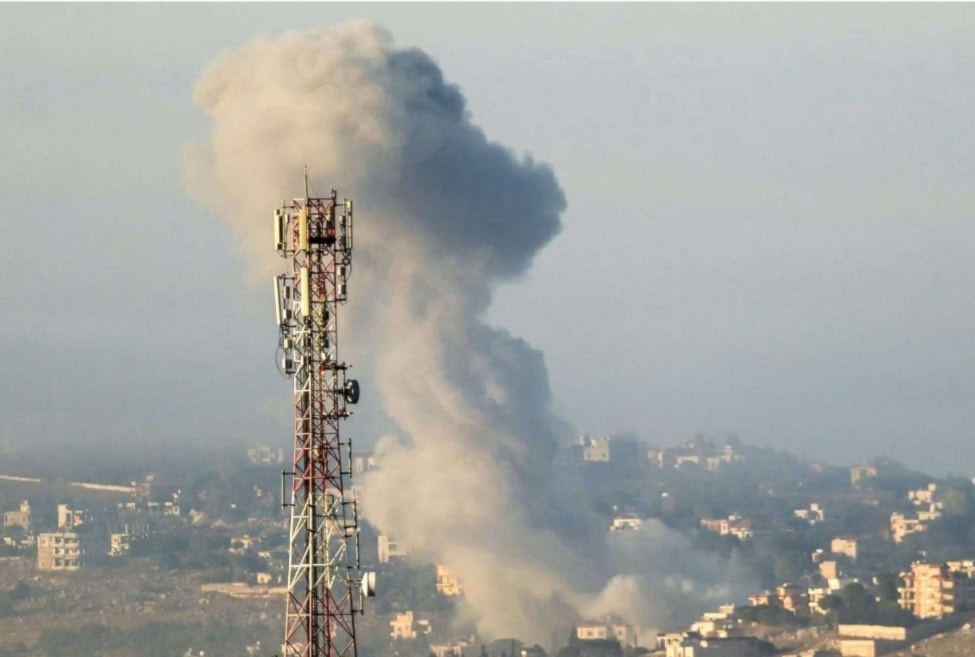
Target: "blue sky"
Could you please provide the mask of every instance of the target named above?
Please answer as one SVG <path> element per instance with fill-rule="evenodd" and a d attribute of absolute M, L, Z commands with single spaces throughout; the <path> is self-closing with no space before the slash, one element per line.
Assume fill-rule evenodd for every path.
<path fill-rule="evenodd" d="M 206 139 L 210 125 L 193 103 L 193 86 L 212 58 L 259 35 L 330 26 L 363 17 L 388 28 L 399 46 L 420 46 L 467 97 L 472 119 L 491 139 L 551 165 L 568 201 L 563 233 L 541 252 L 526 277 L 499 290 L 488 318 L 544 351 L 556 409 L 582 433 L 634 432 L 653 444 L 671 444 L 691 434 L 727 435 L 843 464 L 884 453 L 932 472 L 975 475 L 975 455 L 968 449 L 975 426 L 975 324 L 970 289 L 975 270 L 974 126 L 975 10 L 967 4 L 868 4 L 860 5 L 268 4 L 0 5 L 0 274 L 0 438 L 4 443 L 186 441 L 289 442 L 289 384 L 275 372 L 273 312 L 268 285 L 252 282 L 233 232 L 187 193 L 181 165 L 184 145 Z M 365 406 L 357 429 L 365 442 L 373 436 Z"/>

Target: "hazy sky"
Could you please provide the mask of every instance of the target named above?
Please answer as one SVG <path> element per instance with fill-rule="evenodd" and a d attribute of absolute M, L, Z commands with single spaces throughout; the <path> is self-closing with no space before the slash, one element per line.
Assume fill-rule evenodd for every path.
<path fill-rule="evenodd" d="M 566 5 L 258 4 L 180 5 L 0 5 L 0 438 L 7 446 L 46 442 L 241 441 L 290 445 L 290 384 L 276 373 L 271 283 L 253 278 L 231 230 L 187 193 L 181 166 L 184 145 L 208 138 L 209 123 L 193 103 L 193 85 L 216 54 L 256 37 L 368 18 L 389 29 L 399 45 L 421 47 L 468 98 L 472 119 L 491 139 L 551 165 L 568 201 L 563 231 L 541 254 L 525 278 L 502 289 L 488 318 L 544 351 L 557 412 L 592 435 L 632 430 L 650 443 L 666 445 L 698 432 L 781 448 L 842 465 L 883 453 L 931 472 L 975 475 L 975 318 L 970 281 L 975 277 L 975 5 L 860 5 Z M 366 390 L 355 440 L 371 440 Z M 299 180 L 281 198 L 301 193 Z"/>

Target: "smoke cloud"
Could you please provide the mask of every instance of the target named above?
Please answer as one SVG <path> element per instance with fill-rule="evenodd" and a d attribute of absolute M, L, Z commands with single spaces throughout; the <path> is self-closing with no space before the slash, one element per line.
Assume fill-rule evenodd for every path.
<path fill-rule="evenodd" d="M 214 124 L 210 143 L 188 148 L 185 169 L 192 190 L 235 228 L 262 278 L 283 269 L 271 247 L 269 213 L 285 195 L 297 195 L 303 165 L 307 162 L 315 191 L 324 196 L 332 186 L 357 202 L 356 248 L 349 304 L 343 318 L 343 355 L 355 362 L 368 353 L 375 371 L 360 375 L 399 430 L 376 444 L 382 469 L 363 478 L 366 518 L 423 557 L 449 565 L 464 586 L 463 613 L 484 637 L 513 636 L 548 645 L 581 616 L 615 611 L 641 624 L 663 623 L 693 600 L 707 600 L 708 589 L 674 573 L 698 571 L 705 581 L 721 581 L 716 564 L 691 556 L 681 539 L 655 523 L 639 537 L 610 542 L 604 524 L 596 531 L 551 476 L 560 421 L 551 414 L 547 374 L 541 352 L 482 319 L 496 284 L 523 275 L 537 252 L 559 232 L 566 200 L 550 168 L 489 141 L 470 120 L 464 98 L 423 51 L 395 48 L 387 32 L 361 21 L 333 29 L 262 38 L 217 58 L 198 81 L 195 100 Z"/>

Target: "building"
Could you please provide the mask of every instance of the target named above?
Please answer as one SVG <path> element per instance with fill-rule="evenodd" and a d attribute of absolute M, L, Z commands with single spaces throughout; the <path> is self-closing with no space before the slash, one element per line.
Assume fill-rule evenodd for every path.
<path fill-rule="evenodd" d="M 808 613 L 809 606 L 808 603 L 809 599 L 807 589 L 800 585 L 786 583 L 778 586 L 776 592 L 780 606 L 796 615 L 804 615 Z"/>
<path fill-rule="evenodd" d="M 608 617 L 601 620 L 590 621 L 576 626 L 576 637 L 580 640 L 615 640 L 622 646 L 637 646 L 637 631 L 633 626 L 625 624 L 619 617 Z"/>
<path fill-rule="evenodd" d="M 395 616 L 394 620 L 390 621 L 391 629 L 391 637 L 394 639 L 403 639 L 410 640 L 415 639 L 421 634 L 426 635 L 431 632 L 431 626 L 429 620 L 423 619 L 415 619 L 413 611 L 406 611 Z"/>
<path fill-rule="evenodd" d="M 933 504 L 938 504 L 937 497 L 937 482 L 930 482 L 926 488 L 914 490 L 908 492 L 908 499 L 912 501 L 915 506 L 929 506 Z"/>
<path fill-rule="evenodd" d="M 439 593 L 446 596 L 457 596 L 462 594 L 463 590 L 457 577 L 453 575 L 447 566 L 438 563 L 437 568 L 437 573 L 436 588 Z"/>
<path fill-rule="evenodd" d="M 253 464 L 277 464 L 284 463 L 284 450 L 279 448 L 275 450 L 268 445 L 258 445 L 247 448 L 247 454 L 248 460 Z"/>
<path fill-rule="evenodd" d="M 811 525 L 816 525 L 814 524 L 825 522 L 825 513 L 820 503 L 814 502 L 810 504 L 808 509 L 798 509 L 794 510 L 794 515 L 797 517 L 806 521 Z"/>
<path fill-rule="evenodd" d="M 67 504 L 59 504 L 57 507 L 57 526 L 59 530 L 65 530 L 69 531 L 76 527 L 83 525 L 91 521 L 91 515 L 88 511 L 79 509 L 75 510 L 69 509 Z"/>
<path fill-rule="evenodd" d="M 405 558 L 408 554 L 406 548 L 399 542 L 385 535 L 378 535 L 377 541 L 378 560 L 380 564 L 387 564 L 394 560 Z"/>
<path fill-rule="evenodd" d="M 809 598 L 807 589 L 799 585 L 786 583 L 778 586 L 774 592 L 768 591 L 749 596 L 750 603 L 754 606 L 773 606 L 782 608 L 796 615 L 806 615 L 809 610 Z"/>
<path fill-rule="evenodd" d="M 908 515 L 895 512 L 890 515 L 890 530 L 893 541 L 897 544 L 902 543 L 906 537 L 912 534 L 924 532 L 926 528 L 924 523 L 920 518 L 915 515 Z"/>
<path fill-rule="evenodd" d="M 121 556 L 128 553 L 131 545 L 130 536 L 127 532 L 115 533 L 110 534 L 109 548 L 108 553 L 111 556 Z"/>
<path fill-rule="evenodd" d="M 900 576 L 904 584 L 898 588 L 900 606 L 921 619 L 935 619 L 950 615 L 975 602 L 975 562 L 967 561 L 958 561 L 943 563 L 914 563 L 909 571 L 902 572 Z"/>
<path fill-rule="evenodd" d="M 872 480 L 876 478 L 878 474 L 878 469 L 875 465 L 867 464 L 859 464 L 850 468 L 850 476 L 851 486 L 855 489 L 859 489 L 864 487 Z"/>
<path fill-rule="evenodd" d="M 809 613 L 812 615 L 821 615 L 827 613 L 820 605 L 820 601 L 829 595 L 833 594 L 833 591 L 824 587 L 816 587 L 808 589 L 807 593 L 808 597 Z"/>
<path fill-rule="evenodd" d="M 38 534 L 37 547 L 37 568 L 42 571 L 77 570 L 82 566 L 84 554 L 80 536 L 72 532 L 55 532 Z"/>
<path fill-rule="evenodd" d="M 827 580 L 834 579 L 839 579 L 840 573 L 837 562 L 834 560 L 823 560 L 818 565 L 819 572 L 822 577 Z"/>
<path fill-rule="evenodd" d="M 579 440 L 579 444 L 582 448 L 582 457 L 584 461 L 593 462 L 610 462 L 610 438 L 591 438 L 583 436 Z"/>
<path fill-rule="evenodd" d="M 353 474 L 362 474 L 377 469 L 377 464 L 375 456 L 370 453 L 358 453 L 352 455 L 352 470 Z"/>
<path fill-rule="evenodd" d="M 658 448 L 654 447 L 647 450 L 647 459 L 662 469 L 667 468 L 674 467 L 674 460 L 672 450 L 664 448 Z"/>
<path fill-rule="evenodd" d="M 146 510 L 151 514 L 180 515 L 179 502 L 182 490 L 177 486 L 156 482 L 155 475 L 146 475 L 144 482 L 131 482 L 133 494 L 146 506 Z"/>
<path fill-rule="evenodd" d="M 688 628 L 705 638 L 716 638 L 740 635 L 740 621 L 735 618 L 735 604 L 726 604 L 720 606 L 717 612 L 705 612 L 700 618 Z"/>
<path fill-rule="evenodd" d="M 744 541 L 753 537 L 756 528 L 754 520 L 736 515 L 731 515 L 726 518 L 712 519 L 703 517 L 700 521 L 700 526 L 705 529 L 723 535 L 729 535 L 734 536 L 740 540 Z"/>
<path fill-rule="evenodd" d="M 464 653 L 464 649 L 468 647 L 469 643 L 465 641 L 453 641 L 446 644 L 430 644 L 430 651 L 433 657 L 463 657 Z"/>
<path fill-rule="evenodd" d="M 904 647 L 908 642 L 916 640 L 906 628 L 875 625 L 849 625 L 839 624 L 837 630 L 840 636 L 836 643 L 843 657 L 876 657 Z"/>
<path fill-rule="evenodd" d="M 953 572 L 964 573 L 971 577 L 975 577 L 975 561 L 971 560 L 960 560 L 958 561 L 947 561 L 946 564 L 948 566 L 949 570 Z"/>
<path fill-rule="evenodd" d="M 29 534 L 31 530 L 31 510 L 29 502 L 25 500 L 21 502 L 18 511 L 9 511 L 4 513 L 4 527 L 20 526 L 25 533 Z"/>
<path fill-rule="evenodd" d="M 665 657 L 757 657 L 761 655 L 769 654 L 770 645 L 755 637 L 704 638 L 694 633 L 685 633 L 676 639 L 668 635 L 664 641 Z"/>
<path fill-rule="evenodd" d="M 642 524 L 642 519 L 631 516 L 619 516 L 614 518 L 610 526 L 610 531 L 640 531 Z"/>
<path fill-rule="evenodd" d="M 694 437 L 682 441 L 678 447 L 672 448 L 650 448 L 647 452 L 647 458 L 661 468 L 679 467 L 685 464 L 693 464 L 709 471 L 715 471 L 724 464 L 740 458 L 736 443 L 727 443 L 720 451 L 712 440 L 701 437 Z"/>
<path fill-rule="evenodd" d="M 838 536 L 831 539 L 830 549 L 831 553 L 848 557 L 853 561 L 856 561 L 859 547 L 859 539 L 854 536 Z"/>
<path fill-rule="evenodd" d="M 678 453 L 673 456 L 674 467 L 679 468 L 684 465 L 687 464 L 701 465 L 704 458 L 702 455 L 695 452 L 688 452 L 684 453 Z"/>

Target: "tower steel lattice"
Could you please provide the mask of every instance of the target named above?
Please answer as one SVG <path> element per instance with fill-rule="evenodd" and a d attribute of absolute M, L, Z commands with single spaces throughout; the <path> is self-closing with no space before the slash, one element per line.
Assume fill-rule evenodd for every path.
<path fill-rule="evenodd" d="M 340 422 L 349 416 L 348 406 L 359 401 L 359 382 L 346 376 L 349 366 L 338 358 L 338 309 L 346 300 L 353 242 L 352 200 L 339 202 L 335 190 L 326 198 L 310 198 L 306 174 L 304 197 L 285 204 L 274 212 L 275 247 L 281 256 L 291 261 L 290 271 L 275 277 L 274 286 L 282 368 L 293 380 L 295 421 L 293 470 L 282 474 L 282 505 L 290 507 L 290 548 L 284 653 L 286 657 L 356 657 L 355 615 L 362 612 L 363 596 L 372 595 L 375 574 L 361 574 L 359 565 L 357 505 L 351 493 L 351 440 L 341 440 Z M 285 494 L 290 486 L 290 501 Z"/>

